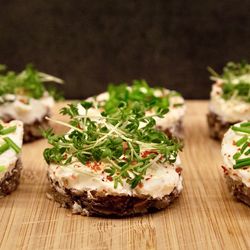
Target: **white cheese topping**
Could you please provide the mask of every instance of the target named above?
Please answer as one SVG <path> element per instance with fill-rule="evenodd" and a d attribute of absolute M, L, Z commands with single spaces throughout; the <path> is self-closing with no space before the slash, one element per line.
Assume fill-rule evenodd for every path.
<path fill-rule="evenodd" d="M 7 120 L 13 119 L 22 121 L 26 124 L 31 124 L 35 122 L 37 119 L 37 121 L 41 121 L 45 115 L 46 115 L 51 112 L 50 111 L 54 104 L 54 100 L 53 97 L 49 96 L 46 92 L 43 97 L 39 99 L 30 98 L 26 96 L 24 96 L 8 94 L 3 97 L 5 101 L 3 104 L 0 104 L 0 117 Z"/>
<path fill-rule="evenodd" d="M 72 189 L 75 193 L 80 193 L 84 191 L 90 191 L 94 190 L 99 191 L 104 191 L 108 195 L 128 195 L 132 196 L 137 195 L 149 195 L 155 198 L 160 198 L 171 193 L 176 187 L 178 191 L 182 191 L 182 178 L 177 172 L 180 165 L 180 161 L 179 158 L 175 165 L 154 164 L 150 166 L 142 183 L 142 185 L 138 185 L 134 190 L 125 181 L 122 186 L 119 184 L 117 188 L 114 188 L 114 183 L 103 170 L 105 169 L 105 163 L 89 163 L 88 165 L 84 165 L 79 162 L 73 163 L 67 166 L 60 166 L 53 164 L 49 165 L 48 170 L 50 178 L 58 183 L 60 188 L 57 191 L 64 193 L 63 188 Z"/>
<path fill-rule="evenodd" d="M 13 127 L 11 126 L 16 126 L 16 130 L 13 132 L 5 135 L 1 135 L 0 138 L 0 146 L 4 144 L 6 142 L 2 139 L 5 137 L 9 137 L 17 146 L 21 148 L 22 147 L 23 137 L 23 123 L 20 121 L 13 120 L 12 122 L 6 123 L 0 122 L 0 124 L 4 126 L 4 128 Z M 15 166 L 17 160 L 19 156 L 12 148 L 9 148 L 8 150 L 1 154 L 0 155 L 0 166 L 4 167 L 4 171 L 0 172 L 0 181 L 1 179 L 7 171 L 11 171 Z"/>
<path fill-rule="evenodd" d="M 250 166 L 245 169 L 242 168 L 238 169 L 233 169 L 233 165 L 236 163 L 233 157 L 234 154 L 239 151 L 239 147 L 235 144 L 242 136 L 241 134 L 237 132 L 237 133 L 231 129 L 229 129 L 225 134 L 222 142 L 222 146 L 221 153 L 223 158 L 224 164 L 223 166 L 227 169 L 227 171 L 231 178 L 242 182 L 248 187 L 250 187 Z M 247 156 L 243 155 L 238 159 L 244 158 Z M 235 126 L 239 126 L 240 123 L 235 125 Z"/>
<path fill-rule="evenodd" d="M 221 117 L 222 121 L 233 123 L 245 120 L 250 120 L 250 103 L 245 102 L 236 98 L 232 98 L 228 100 L 223 99 L 222 96 L 223 92 L 221 86 L 221 82 L 216 82 L 212 87 L 210 104 L 209 107 L 210 111 L 216 114 L 220 117 Z"/>
<path fill-rule="evenodd" d="M 165 114 L 163 118 L 155 117 L 156 122 L 156 126 L 162 129 L 163 130 L 170 129 L 176 126 L 183 118 L 185 114 L 186 108 L 184 100 L 185 99 L 181 96 L 174 96 L 174 95 L 169 97 L 169 113 Z M 106 101 L 109 97 L 109 93 L 105 92 L 93 98 L 93 97 L 87 99 L 88 101 L 92 101 L 101 102 Z M 162 90 L 164 91 L 156 90 L 155 91 L 155 95 L 156 97 L 160 97 L 168 95 L 171 91 L 167 89 Z M 100 111 L 92 109 L 90 109 L 90 111 L 92 115 L 96 115 L 100 114 Z M 151 115 L 155 112 L 151 111 L 146 112 L 147 115 Z"/>

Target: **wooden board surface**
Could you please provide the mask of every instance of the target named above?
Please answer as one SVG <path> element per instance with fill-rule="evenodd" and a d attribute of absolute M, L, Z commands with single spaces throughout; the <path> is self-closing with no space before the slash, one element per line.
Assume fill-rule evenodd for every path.
<path fill-rule="evenodd" d="M 209 139 L 206 123 L 207 101 L 188 101 L 188 109 L 185 121 L 185 149 L 181 156 L 183 164 L 184 189 L 182 195 L 167 210 L 144 216 L 125 219 L 109 219 L 86 217 L 71 215 L 68 210 L 61 208 L 55 203 L 47 199 L 45 194 L 48 184 L 46 177 L 46 168 L 42 156 L 42 152 L 46 145 L 44 140 L 25 145 L 23 149 L 23 163 L 24 167 L 19 188 L 11 195 L 0 200 L 0 249 L 89 249 L 93 250 L 110 249 L 118 250 L 125 249 L 250 249 L 250 208 L 245 205 L 234 200 L 230 195 L 225 184 L 220 166 L 221 162 L 219 143 Z"/>

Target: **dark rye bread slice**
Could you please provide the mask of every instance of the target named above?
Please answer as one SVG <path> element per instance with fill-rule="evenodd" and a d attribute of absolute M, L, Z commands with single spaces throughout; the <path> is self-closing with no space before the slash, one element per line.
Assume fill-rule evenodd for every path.
<path fill-rule="evenodd" d="M 232 123 L 221 120 L 220 116 L 219 116 L 213 112 L 210 111 L 207 115 L 207 119 L 209 130 L 210 137 L 217 140 L 222 140 L 225 133 L 230 127 L 232 125 L 238 122 Z"/>
<path fill-rule="evenodd" d="M 233 196 L 240 201 L 241 201 L 250 206 L 250 188 L 245 185 L 245 184 L 240 181 L 235 180 L 227 174 L 225 174 L 226 181 L 229 189 Z"/>
<path fill-rule="evenodd" d="M 25 143 L 32 142 L 34 141 L 42 138 L 42 130 L 45 130 L 49 128 L 49 121 L 44 118 L 50 115 L 48 114 L 47 114 L 40 120 L 36 120 L 31 124 L 26 124 L 24 121 L 24 129 L 23 142 Z M 1 119 L 5 122 L 9 122 L 15 118 L 8 117 L 4 117 Z"/>
<path fill-rule="evenodd" d="M 0 181 L 0 197 L 6 196 L 15 190 L 19 184 L 22 167 L 21 159 L 19 158 L 16 162 L 15 167 L 13 168 L 11 172 L 6 172 L 2 179 Z"/>
<path fill-rule="evenodd" d="M 152 212 L 166 208 L 171 202 L 179 196 L 180 192 L 176 188 L 169 194 L 160 199 L 153 198 L 150 196 L 134 196 L 122 195 L 118 196 L 114 195 L 107 195 L 104 191 L 100 192 L 94 191 L 85 191 L 80 194 L 73 190 L 65 188 L 63 188 L 64 194 L 57 191 L 59 187 L 58 183 L 53 181 L 50 177 L 48 177 L 50 182 L 50 189 L 47 194 L 48 198 L 54 200 L 62 205 L 62 207 L 67 208 L 72 210 L 72 213 L 79 214 L 86 216 L 118 217 L 122 217 L 133 216 L 147 213 Z"/>
<path fill-rule="evenodd" d="M 42 134 L 42 130 L 45 130 L 49 128 L 50 127 L 49 124 L 48 120 L 45 119 L 45 118 L 47 115 L 40 120 L 36 120 L 34 123 L 30 124 L 25 124 L 24 122 L 24 134 L 23 139 L 24 143 L 35 141 L 35 140 L 40 139 L 43 137 Z"/>

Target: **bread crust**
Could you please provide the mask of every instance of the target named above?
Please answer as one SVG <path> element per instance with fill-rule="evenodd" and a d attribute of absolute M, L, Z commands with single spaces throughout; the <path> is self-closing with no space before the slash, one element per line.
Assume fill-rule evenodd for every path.
<path fill-rule="evenodd" d="M 46 116 L 45 116 L 40 120 L 36 120 L 34 123 L 30 124 L 24 124 L 24 134 L 23 139 L 24 143 L 32 142 L 36 140 L 40 139 L 43 137 L 42 134 L 42 130 L 45 130 L 49 128 L 50 127 L 49 124 L 48 120 L 45 119 Z"/>
<path fill-rule="evenodd" d="M 103 191 L 97 191 L 93 190 L 80 193 L 73 189 L 61 188 L 58 183 L 53 181 L 49 176 L 50 188 L 47 194 L 49 198 L 61 204 L 62 207 L 67 208 L 72 210 L 72 213 L 79 214 L 86 216 L 118 217 L 125 217 L 138 215 L 163 209 L 170 205 L 180 194 L 181 191 L 176 188 L 169 194 L 160 199 L 145 195 L 140 196 L 118 195 L 113 195 L 107 194 Z M 63 193 L 58 191 L 58 188 L 63 189 Z"/>
<path fill-rule="evenodd" d="M 213 112 L 210 111 L 207 115 L 207 119 L 209 130 L 209 134 L 211 138 L 221 141 L 223 139 L 224 135 L 229 128 L 234 124 L 238 122 L 232 123 L 223 121 L 218 115 Z"/>
<path fill-rule="evenodd" d="M 20 180 L 21 173 L 22 167 L 22 163 L 20 158 L 17 159 L 15 166 L 11 171 L 7 171 L 4 176 L 0 181 L 0 197 L 6 196 L 7 195 L 14 191 L 15 191 L 19 184 Z"/>
<path fill-rule="evenodd" d="M 234 179 L 227 174 L 225 174 L 226 181 L 229 189 L 233 196 L 238 200 L 250 206 L 250 188 L 245 185 L 245 184 L 240 181 Z"/>

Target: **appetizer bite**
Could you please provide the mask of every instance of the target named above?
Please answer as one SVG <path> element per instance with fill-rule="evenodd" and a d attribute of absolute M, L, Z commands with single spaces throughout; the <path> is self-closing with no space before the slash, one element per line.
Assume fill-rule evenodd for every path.
<path fill-rule="evenodd" d="M 208 123 L 209 127 L 210 136 L 215 139 L 221 140 L 226 132 L 230 126 L 241 121 L 250 119 L 250 65 L 244 62 L 238 63 L 229 62 L 224 68 L 222 74 L 218 75 L 215 71 L 210 68 L 208 69 L 212 74 L 211 80 L 215 81 L 212 87 L 210 104 L 209 107 L 209 112 L 207 116 Z"/>
<path fill-rule="evenodd" d="M 227 183 L 229 188 L 234 196 L 239 200 L 245 203 L 250 206 L 250 122 L 245 121 L 232 126 L 225 134 L 222 143 L 222 154 L 224 162 L 223 168 Z"/>
<path fill-rule="evenodd" d="M 73 213 L 91 216 L 132 216 L 166 208 L 180 193 L 182 189 L 182 180 L 180 162 L 178 154 L 182 146 L 174 139 L 169 139 L 165 133 L 155 129 L 155 120 L 153 116 L 145 116 L 145 109 L 140 102 L 127 103 L 121 102 L 117 107 L 116 112 L 96 114 L 91 113 L 92 102 L 81 102 L 79 105 L 71 104 L 61 110 L 62 114 L 71 116 L 70 122 L 66 123 L 59 121 L 53 121 L 68 127 L 69 131 L 63 135 L 56 135 L 50 129 L 44 133 L 52 147 L 44 150 L 44 157 L 48 165 L 48 176 L 51 186 L 48 196 L 58 202 L 64 207 L 71 209 Z M 163 117 L 167 110 L 158 108 L 156 116 Z"/>
<path fill-rule="evenodd" d="M 134 80 L 131 86 L 125 83 L 118 85 L 109 84 L 108 91 L 97 96 L 87 99 L 94 102 L 97 110 L 105 111 L 108 115 L 116 112 L 118 104 L 122 102 L 126 103 L 128 106 L 133 105 L 133 102 L 137 102 L 141 105 L 145 107 L 147 115 L 152 115 L 156 114 L 158 109 L 166 109 L 169 111 L 162 117 L 155 117 L 156 123 L 156 127 L 161 130 L 165 132 L 168 136 L 175 137 L 183 139 L 183 127 L 182 122 L 186 109 L 183 97 L 178 92 L 169 90 L 164 88 L 156 87 L 152 88 L 148 85 L 146 81 L 142 80 Z"/>
<path fill-rule="evenodd" d="M 23 123 L 20 121 L 14 121 L 14 120 L 9 123 L 5 123 L 0 120 L 0 197 L 6 196 L 12 192 L 16 189 L 19 183 L 20 175 L 22 167 L 20 156 L 23 138 Z"/>
<path fill-rule="evenodd" d="M 30 65 L 27 66 L 25 70 L 20 73 L 16 73 L 12 71 L 5 72 L 5 67 L 1 64 L 0 67 L 0 117 L 3 121 L 8 122 L 12 120 L 21 120 L 24 124 L 24 142 L 30 142 L 42 137 L 41 129 L 45 129 L 48 128 L 48 122 L 44 117 L 49 116 L 55 100 L 59 97 L 54 88 L 45 88 L 44 82 L 53 82 L 62 83 L 62 80 L 52 76 L 37 71 Z"/>

